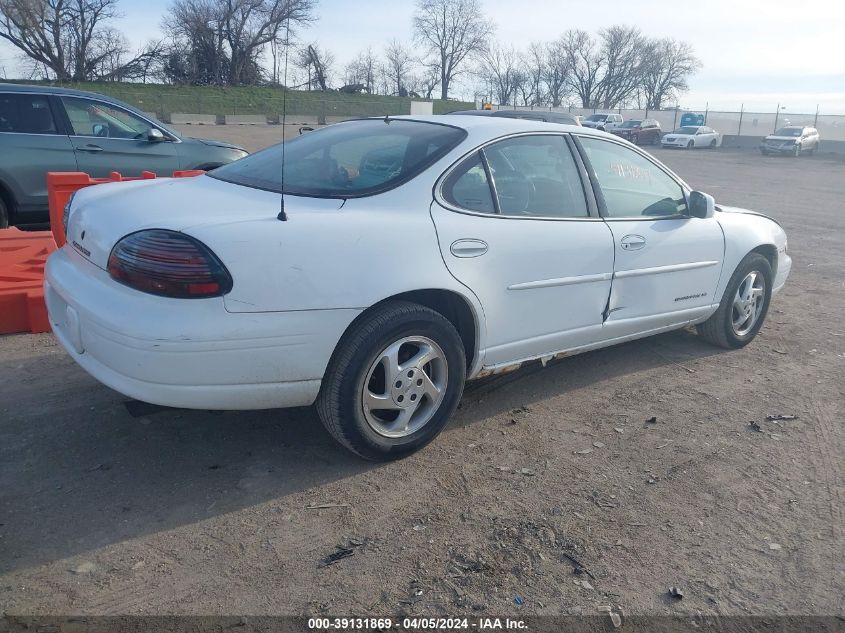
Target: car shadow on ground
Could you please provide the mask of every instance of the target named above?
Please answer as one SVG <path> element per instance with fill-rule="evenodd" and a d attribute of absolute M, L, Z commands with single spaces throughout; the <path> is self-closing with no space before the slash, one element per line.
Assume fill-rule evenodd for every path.
<path fill-rule="evenodd" d="M 302 492 L 383 466 L 359 460 L 338 447 L 324 430 L 312 408 L 224 413 L 167 409 L 138 418 L 128 414 L 124 398 L 93 380 L 61 353 L 0 364 L 0 373 L 12 379 L 0 385 L 0 398 L 14 398 L 14 405 L 5 409 L 0 428 L 0 573 L 61 559 L 115 543 L 188 524 Z M 724 352 L 706 344 L 690 332 L 680 331 L 557 361 L 543 370 L 538 363 L 511 373 L 470 383 L 452 428 L 468 426 L 513 408 L 593 384 L 599 393 L 616 377 L 661 367 L 682 373 L 681 364 Z M 436 442 L 449 442 L 449 428 Z M 326 501 L 317 495 L 303 503 Z"/>

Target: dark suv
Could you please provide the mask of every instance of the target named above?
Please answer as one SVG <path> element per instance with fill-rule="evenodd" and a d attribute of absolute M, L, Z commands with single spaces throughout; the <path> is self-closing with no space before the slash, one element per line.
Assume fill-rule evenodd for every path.
<path fill-rule="evenodd" d="M 30 224 L 48 222 L 46 171 L 80 171 L 95 177 L 106 177 L 114 170 L 125 176 L 137 176 L 146 170 L 165 175 L 179 169 L 210 169 L 236 160 L 248 154 L 242 148 L 222 142 L 202 139 L 184 138 L 158 121 L 122 102 L 97 94 L 55 87 L 0 84 L 0 229 L 10 224 Z"/>

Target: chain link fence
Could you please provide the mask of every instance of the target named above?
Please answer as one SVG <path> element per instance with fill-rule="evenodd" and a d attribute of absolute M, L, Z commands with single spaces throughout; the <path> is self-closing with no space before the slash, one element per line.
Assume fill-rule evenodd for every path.
<path fill-rule="evenodd" d="M 715 129 L 724 137 L 750 139 L 759 139 L 773 133 L 777 128 L 789 125 L 808 125 L 818 129 L 822 141 L 845 141 L 845 115 L 832 115 L 820 113 L 806 113 L 790 112 L 783 110 L 777 111 L 773 108 L 771 112 L 749 111 L 724 111 L 710 110 L 706 108 L 698 110 L 678 109 L 651 110 L 641 109 L 590 109 L 571 107 L 519 106 L 494 106 L 495 109 L 510 109 L 567 112 L 585 117 L 595 113 L 614 112 L 621 114 L 624 119 L 642 119 L 649 118 L 657 120 L 664 131 L 670 131 L 680 126 L 681 118 L 687 112 L 703 115 L 706 125 Z"/>

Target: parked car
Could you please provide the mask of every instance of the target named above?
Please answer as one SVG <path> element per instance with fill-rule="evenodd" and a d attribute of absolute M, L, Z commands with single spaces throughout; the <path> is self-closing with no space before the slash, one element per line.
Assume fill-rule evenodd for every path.
<path fill-rule="evenodd" d="M 622 123 L 622 125 L 611 130 L 612 133 L 636 144 L 644 144 L 659 145 L 661 141 L 662 133 L 659 122 L 653 119 L 645 119 L 643 120 L 628 120 Z"/>
<path fill-rule="evenodd" d="M 817 150 L 820 142 L 819 133 L 815 128 L 807 126 L 788 126 L 777 129 L 772 135 L 766 136 L 759 146 L 760 152 L 764 155 L 772 153 L 790 154 L 796 158 L 805 152 L 811 156 Z"/>
<path fill-rule="evenodd" d="M 316 405 L 321 419 L 338 442 L 367 459 L 392 459 L 422 447 L 441 431 L 461 399 L 465 379 L 510 371 L 533 359 L 544 361 L 695 324 L 704 339 L 727 348 L 740 348 L 753 340 L 763 324 L 772 295 L 784 285 L 791 268 L 785 233 L 776 222 L 758 213 L 714 205 L 713 197 L 693 190 L 653 156 L 612 135 L 584 128 L 505 118 L 448 116 L 373 118 L 342 123 L 300 136 L 197 178 L 104 184 L 79 190 L 68 209 L 67 244 L 49 257 L 46 268 L 45 294 L 52 330 L 73 359 L 100 381 L 130 397 L 162 405 L 206 409 L 246 409 Z"/>
<path fill-rule="evenodd" d="M 570 125 L 581 125 L 578 117 L 569 113 L 549 111 L 529 110 L 464 110 L 452 112 L 451 114 L 464 115 L 474 115 L 531 120 Z"/>
<path fill-rule="evenodd" d="M 720 138 L 719 133 L 710 127 L 704 126 L 683 126 L 663 136 L 661 143 L 664 148 L 671 147 L 679 147 L 689 149 L 700 147 L 714 148 L 718 146 Z"/>
<path fill-rule="evenodd" d="M 0 228 L 11 222 L 21 224 L 48 222 L 46 171 L 80 171 L 95 177 L 105 177 L 115 170 L 126 176 L 137 176 L 146 170 L 168 175 L 176 169 L 211 169 L 248 155 L 242 148 L 224 142 L 183 137 L 160 122 L 124 103 L 98 94 L 49 86 L 34 86 L 0 83 Z"/>
<path fill-rule="evenodd" d="M 597 113 L 587 116 L 582 122 L 582 126 L 605 131 L 610 131 L 623 123 L 623 118 L 621 114 L 613 113 Z"/>

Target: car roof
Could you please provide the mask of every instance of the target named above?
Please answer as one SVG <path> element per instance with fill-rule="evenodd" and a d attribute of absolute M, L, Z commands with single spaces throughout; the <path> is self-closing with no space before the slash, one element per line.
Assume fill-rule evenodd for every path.
<path fill-rule="evenodd" d="M 141 116 L 146 119 L 150 118 L 136 107 L 114 98 L 100 93 L 50 85 L 41 85 L 10 83 L 0 83 L 0 93 L 17 92 L 80 97 L 93 98 L 119 106 Z M 158 121 L 157 125 L 162 125 Z"/>
<path fill-rule="evenodd" d="M 614 135 L 604 132 L 576 125 L 527 119 L 504 117 L 475 117 L 458 114 L 448 114 L 444 115 L 427 115 L 423 116 L 409 115 L 390 117 L 392 119 L 444 124 L 463 129 L 474 135 L 494 137 L 513 133 L 526 132 L 569 132 L 605 138 L 616 139 Z"/>

